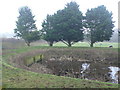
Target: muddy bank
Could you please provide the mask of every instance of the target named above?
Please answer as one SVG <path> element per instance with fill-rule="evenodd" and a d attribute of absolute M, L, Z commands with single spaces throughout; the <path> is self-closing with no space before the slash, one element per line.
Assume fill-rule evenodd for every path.
<path fill-rule="evenodd" d="M 49 49 L 44 49 L 36 50 L 34 51 L 21 54 L 20 54 L 16 56 L 11 57 L 10 61 L 14 66 L 25 69 L 35 72 L 41 73 L 45 73 L 52 74 L 60 76 L 64 76 L 76 78 L 89 79 L 94 80 L 98 80 L 108 82 L 112 82 L 112 78 L 111 78 L 109 73 L 107 72 L 110 72 L 110 69 L 107 67 L 114 66 L 118 67 L 118 52 L 114 50 L 108 49 L 98 49 L 92 48 L 94 49 L 80 48 L 81 49 L 77 48 L 51 48 Z M 34 55 L 38 55 L 41 54 L 45 57 L 42 58 L 42 62 L 34 63 L 29 67 L 24 64 L 24 60 L 26 59 L 26 55 L 28 57 L 36 56 Z M 83 68 L 86 64 L 86 68 L 88 63 L 89 66 L 90 67 L 84 70 Z"/>

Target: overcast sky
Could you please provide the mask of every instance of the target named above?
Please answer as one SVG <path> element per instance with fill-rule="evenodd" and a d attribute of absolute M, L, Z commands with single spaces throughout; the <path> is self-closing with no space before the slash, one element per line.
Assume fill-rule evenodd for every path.
<path fill-rule="evenodd" d="M 23 6 L 29 6 L 32 11 L 33 15 L 35 15 L 36 24 L 38 29 L 41 29 L 41 24 L 46 17 L 47 14 L 52 14 L 56 12 L 56 11 L 64 8 L 65 4 L 70 2 L 71 1 L 75 1 L 79 4 L 80 12 L 81 10 L 83 14 L 85 14 L 88 8 L 89 9 L 94 8 L 100 5 L 105 5 L 109 11 L 112 11 L 113 15 L 113 19 L 116 23 L 115 24 L 115 28 L 119 27 L 118 26 L 118 1 L 120 0 L 1 0 L 0 3 L 0 31 L 1 29 L 0 33 L 1 33 L 0 35 L 7 36 L 9 33 L 9 36 L 13 35 L 14 31 L 14 28 L 16 28 L 16 23 L 15 23 L 17 20 L 18 15 L 19 17 L 18 9 Z"/>

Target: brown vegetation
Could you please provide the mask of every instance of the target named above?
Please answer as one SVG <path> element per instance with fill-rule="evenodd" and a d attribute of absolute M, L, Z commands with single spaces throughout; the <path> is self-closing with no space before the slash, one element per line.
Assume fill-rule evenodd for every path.
<path fill-rule="evenodd" d="M 118 53 L 119 52 L 108 49 L 104 50 L 103 49 L 99 49 L 79 48 L 81 49 L 75 48 L 51 48 L 47 49 L 43 49 L 35 50 L 30 52 L 24 53 L 11 57 L 10 60 L 11 64 L 14 64 L 14 66 L 25 69 L 35 72 L 42 73 L 47 73 L 56 75 L 61 76 L 65 76 L 77 78 L 86 78 L 89 79 L 105 81 L 110 81 L 110 79 L 108 74 L 109 70 L 108 67 L 111 66 L 118 66 Z M 26 56 L 28 57 L 32 57 L 42 54 L 44 57 L 42 63 L 38 63 L 36 62 L 29 67 L 28 67 L 24 64 L 24 60 L 26 60 Z M 90 67 L 88 71 L 87 69 L 85 73 L 84 71 L 84 77 L 82 77 L 82 74 L 80 73 L 82 68 L 81 65 L 84 63 L 90 63 Z"/>

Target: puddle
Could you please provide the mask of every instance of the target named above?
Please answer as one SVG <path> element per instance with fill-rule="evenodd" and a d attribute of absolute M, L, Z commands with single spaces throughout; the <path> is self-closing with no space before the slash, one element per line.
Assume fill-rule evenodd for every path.
<path fill-rule="evenodd" d="M 119 67 L 115 67 L 112 66 L 108 67 L 111 71 L 110 73 L 109 71 L 109 73 L 112 80 L 112 83 L 118 83 L 118 71 L 120 71 L 120 68 Z"/>
<path fill-rule="evenodd" d="M 90 64 L 86 63 L 84 63 L 83 62 L 82 67 L 81 71 L 82 69 L 81 73 L 82 73 L 89 68 Z"/>
<path fill-rule="evenodd" d="M 86 73 L 85 75 L 87 68 L 88 70 L 90 66 L 91 65 L 87 63 L 83 63 L 82 66 L 80 73 L 82 74 L 82 76 L 81 74 L 82 78 L 88 79 L 86 78 L 85 77 Z"/>
<path fill-rule="evenodd" d="M 92 77 L 92 74 L 90 75 L 90 72 L 89 71 L 92 71 L 92 73 L 96 73 L 97 75 L 98 75 L 97 78 L 98 79 L 101 78 L 101 77 L 104 78 L 104 76 L 102 77 L 102 75 L 108 75 L 105 72 L 101 74 L 101 71 L 102 69 L 98 68 L 97 71 L 93 71 L 93 67 L 92 67 L 92 70 L 90 69 L 90 64 L 89 63 L 82 63 L 82 65 L 81 65 L 81 69 L 80 69 L 81 77 L 85 79 L 92 79 L 94 77 L 95 79 L 96 75 Z M 110 67 L 108 67 L 110 71 L 107 71 L 108 74 L 108 73 L 110 78 L 107 79 L 108 81 L 112 83 L 118 83 L 118 78 L 119 76 L 118 76 L 118 71 L 120 71 L 120 68 L 119 67 L 110 66 Z M 106 71 L 107 70 L 107 67 L 103 69 Z M 99 77 L 100 74 L 101 76 Z M 91 64 L 91 66 L 93 65 Z M 99 73 L 99 74 L 97 74 L 97 73 Z M 98 71 L 100 71 L 98 72 Z M 95 68 L 94 68 L 95 69 Z M 94 74 L 93 74 L 94 75 Z M 99 77 L 99 78 L 98 78 Z M 102 80 L 102 79 L 101 79 Z M 106 81 L 106 80 L 105 80 Z"/>

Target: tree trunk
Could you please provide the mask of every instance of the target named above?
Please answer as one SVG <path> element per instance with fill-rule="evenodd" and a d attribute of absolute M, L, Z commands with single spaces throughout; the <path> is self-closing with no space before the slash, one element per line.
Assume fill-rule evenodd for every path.
<path fill-rule="evenodd" d="M 90 45 L 90 47 L 93 47 L 93 44 L 95 43 L 91 42 Z"/>
<path fill-rule="evenodd" d="M 68 47 L 71 47 L 72 45 L 70 41 L 68 41 Z"/>
<path fill-rule="evenodd" d="M 27 46 L 30 46 L 30 43 L 28 42 L 26 42 Z"/>
<path fill-rule="evenodd" d="M 30 46 L 30 42 L 29 42 L 25 40 L 25 43 L 28 45 L 26 46 Z"/>
<path fill-rule="evenodd" d="M 49 46 L 52 47 L 53 46 L 53 42 L 49 42 Z"/>
<path fill-rule="evenodd" d="M 30 43 L 27 43 L 27 46 L 30 46 Z"/>

